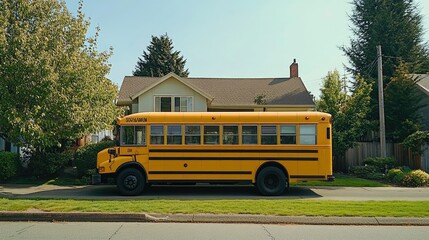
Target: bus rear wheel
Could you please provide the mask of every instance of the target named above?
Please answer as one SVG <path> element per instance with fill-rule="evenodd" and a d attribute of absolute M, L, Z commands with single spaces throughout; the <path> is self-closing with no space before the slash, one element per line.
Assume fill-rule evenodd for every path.
<path fill-rule="evenodd" d="M 257 178 L 256 185 L 258 190 L 262 195 L 269 196 L 276 196 L 281 195 L 284 191 L 287 185 L 287 182 L 286 177 L 282 170 L 276 167 L 269 166 L 262 169 L 257 176 Z"/>
<path fill-rule="evenodd" d="M 143 175 L 139 170 L 132 168 L 127 168 L 120 172 L 116 179 L 117 187 L 117 188 L 121 195 L 130 196 L 135 196 L 141 194 L 144 189 L 145 185 L 145 179 Z"/>

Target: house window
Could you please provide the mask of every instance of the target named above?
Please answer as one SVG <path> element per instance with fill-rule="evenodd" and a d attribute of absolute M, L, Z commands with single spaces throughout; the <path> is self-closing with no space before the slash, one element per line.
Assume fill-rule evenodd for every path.
<path fill-rule="evenodd" d="M 192 97 L 184 96 L 155 96 L 155 112 L 189 112 L 193 111 L 193 99 Z"/>

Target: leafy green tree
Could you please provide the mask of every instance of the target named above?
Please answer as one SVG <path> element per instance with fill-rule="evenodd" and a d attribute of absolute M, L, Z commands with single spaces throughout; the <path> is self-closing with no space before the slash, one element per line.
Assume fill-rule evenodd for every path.
<path fill-rule="evenodd" d="M 346 150 L 354 146 L 359 139 L 365 134 L 365 129 L 367 129 L 369 125 L 369 121 L 367 119 L 367 115 L 370 110 L 370 99 L 371 85 L 367 83 L 359 75 L 355 77 L 359 83 L 352 94 L 348 95 L 342 91 L 343 87 L 343 81 L 341 81 L 339 71 L 332 72 L 329 72 L 323 81 L 323 86 L 321 89 L 321 94 L 320 99 L 316 101 L 317 110 L 332 114 L 333 124 L 332 131 L 333 141 L 334 169 L 338 170 L 343 167 L 342 162 L 344 158 Z"/>
<path fill-rule="evenodd" d="M 421 125 L 421 119 L 422 117 L 419 111 L 421 108 L 425 106 L 422 101 L 424 97 L 421 91 L 418 90 L 416 85 L 419 79 L 411 76 L 408 71 L 407 67 L 404 63 L 400 63 L 393 77 L 385 89 L 385 110 L 389 113 L 386 117 L 386 131 L 395 142 L 401 142 L 409 135 L 420 129 Z"/>
<path fill-rule="evenodd" d="M 142 57 L 140 57 L 136 65 L 133 75 L 138 76 L 161 77 L 171 72 L 173 72 L 179 76 L 183 77 L 187 77 L 189 73 L 188 69 L 185 69 L 186 60 L 180 55 L 180 51 L 173 51 L 173 43 L 171 39 L 166 34 L 159 37 L 153 36 L 150 44 L 147 48 L 147 51 L 144 51 Z"/>
<path fill-rule="evenodd" d="M 81 1 L 76 17 L 71 14 L 63 1 L 53 0 L 34 1 L 30 0 L 1 0 L 0 6 L 0 135 L 19 146 L 30 145 L 38 149 L 46 149 L 54 146 L 58 146 L 62 143 L 108 127 L 114 118 L 117 110 L 114 103 L 117 93 L 117 86 L 105 77 L 111 69 L 107 61 L 111 54 L 111 50 L 107 52 L 98 52 L 97 47 L 98 28 L 95 37 L 85 37 L 90 23 L 84 18 Z"/>

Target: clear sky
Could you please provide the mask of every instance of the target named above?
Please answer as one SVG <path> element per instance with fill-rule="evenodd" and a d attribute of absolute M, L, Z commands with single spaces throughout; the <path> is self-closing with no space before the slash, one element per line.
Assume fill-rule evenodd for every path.
<path fill-rule="evenodd" d="M 190 77 L 289 77 L 289 66 L 295 58 L 299 64 L 299 74 L 308 90 L 318 97 L 322 79 L 330 71 L 336 69 L 344 73 L 343 64 L 347 64 L 347 60 L 338 46 L 348 45 L 351 34 L 348 16 L 352 10 L 351 0 L 200 0 L 84 0 L 83 11 L 91 23 L 90 35 L 98 25 L 101 29 L 98 44 L 99 50 L 106 50 L 113 46 L 113 56 L 109 59 L 112 66 L 109 78 L 120 86 L 124 77 L 132 74 L 138 59 L 149 44 L 152 34 L 157 36 L 167 33 L 173 41 L 174 49 L 179 51 L 187 60 L 186 66 L 190 72 Z M 429 41 L 429 0 L 419 0 L 419 5 L 424 16 L 425 41 Z M 79 0 L 66 0 L 69 10 L 75 14 Z"/>

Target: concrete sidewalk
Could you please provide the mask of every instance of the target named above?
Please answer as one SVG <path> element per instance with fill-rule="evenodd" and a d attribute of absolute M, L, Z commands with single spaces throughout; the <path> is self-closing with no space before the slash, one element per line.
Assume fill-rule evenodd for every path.
<path fill-rule="evenodd" d="M 275 216 L 259 215 L 237 214 L 156 214 L 134 213 L 93 213 L 71 212 L 67 213 L 53 212 L 0 212 L 0 221 L 43 221 L 54 222 L 58 221 L 63 222 L 147 222 L 170 223 L 228 223 L 233 224 L 244 223 L 267 224 L 288 224 L 311 225 L 368 225 L 391 226 L 429 226 L 429 218 L 381 217 L 328 217 L 288 216 Z"/>

